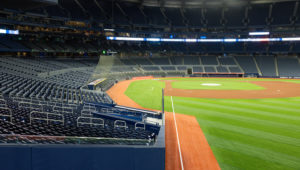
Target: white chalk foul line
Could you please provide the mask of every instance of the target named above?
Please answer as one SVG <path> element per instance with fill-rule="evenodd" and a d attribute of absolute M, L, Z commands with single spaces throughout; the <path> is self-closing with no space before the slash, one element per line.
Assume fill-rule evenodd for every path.
<path fill-rule="evenodd" d="M 183 161 L 181 151 L 180 143 L 177 127 L 176 118 L 175 114 L 173 100 L 171 95 L 171 100 L 173 112 L 173 116 L 175 125 L 176 133 L 177 137 L 178 147 L 180 158 L 181 165 L 181 169 L 184 170 Z"/>

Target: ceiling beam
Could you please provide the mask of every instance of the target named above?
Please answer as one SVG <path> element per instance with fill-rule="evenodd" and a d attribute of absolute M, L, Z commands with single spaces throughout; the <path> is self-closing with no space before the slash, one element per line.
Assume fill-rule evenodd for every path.
<path fill-rule="evenodd" d="M 94 0 L 94 2 L 98 8 L 99 8 L 102 13 L 102 15 L 103 13 L 108 20 L 110 18 L 106 11 L 105 11 L 97 0 Z"/>
<path fill-rule="evenodd" d="M 143 5 L 144 6 L 150 6 L 155 7 L 153 6 L 160 7 L 160 6 L 167 7 L 175 7 L 180 8 L 182 7 L 187 8 L 191 7 L 193 8 L 198 7 L 196 8 L 201 8 L 204 6 L 204 2 L 207 6 L 212 6 L 212 7 L 216 5 L 222 5 L 224 1 L 226 5 L 227 4 L 244 5 L 246 5 L 247 3 L 254 4 L 263 4 L 270 3 L 285 2 L 289 2 L 293 1 L 295 2 L 298 0 L 224 0 L 226 1 L 220 0 L 192 0 L 194 1 L 188 0 L 190 1 L 184 0 L 180 0 L 176 1 L 170 0 L 121 0 L 124 1 L 134 3 L 139 3 Z M 173 3 L 168 3 L 168 2 L 172 2 Z"/>

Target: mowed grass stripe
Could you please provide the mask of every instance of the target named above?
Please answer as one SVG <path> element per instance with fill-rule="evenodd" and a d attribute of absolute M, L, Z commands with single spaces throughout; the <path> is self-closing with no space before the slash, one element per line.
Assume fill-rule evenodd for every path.
<path fill-rule="evenodd" d="M 210 100 L 206 102 L 203 104 L 208 105 L 214 107 L 220 107 L 224 109 L 234 110 L 239 111 L 244 111 L 248 113 L 256 113 L 264 115 L 286 119 L 300 120 L 300 116 L 297 114 L 295 109 L 294 112 L 288 111 L 283 112 L 284 107 L 280 110 L 278 109 L 274 109 L 270 107 L 259 106 L 259 103 L 258 105 L 249 103 L 244 103 L 239 101 L 223 100 L 217 101 Z"/>
<path fill-rule="evenodd" d="M 225 168 L 230 168 L 230 166 L 234 167 L 234 169 L 238 168 L 240 170 L 289 170 L 289 169 L 293 170 L 295 168 L 289 168 L 284 165 L 280 163 L 276 163 L 267 161 L 266 160 L 255 157 L 255 155 L 249 155 L 243 154 L 239 152 L 236 150 L 232 150 L 212 145 L 211 147 L 222 170 L 227 169 Z M 222 167 L 222 166 L 224 162 L 227 166 L 226 167 Z"/>
<path fill-rule="evenodd" d="M 216 121 L 200 119 L 196 119 L 199 121 L 200 125 L 208 127 L 217 128 L 218 128 L 234 132 L 239 133 L 245 134 L 247 135 L 256 137 L 269 140 L 274 141 L 274 142 L 279 141 L 282 143 L 293 145 L 300 147 L 300 140 L 299 138 L 295 138 L 279 135 L 271 133 L 253 129 L 243 127 L 225 123 L 220 122 Z"/>
<path fill-rule="evenodd" d="M 200 118 L 203 117 L 212 117 L 212 119 L 216 118 L 231 121 L 237 121 L 239 122 L 249 124 L 247 123 L 254 124 L 254 126 L 262 126 L 263 128 L 267 126 L 269 128 L 276 131 L 282 131 L 282 135 L 283 134 L 287 136 L 299 136 L 300 130 L 300 126 L 288 124 L 289 123 L 284 123 L 276 122 L 269 120 L 265 120 L 258 118 L 248 117 L 250 116 L 232 114 L 231 112 L 227 112 L 223 110 L 218 111 L 214 110 L 209 110 L 201 108 L 197 108 L 196 110 L 195 108 L 195 112 L 199 112 L 193 115 L 196 116 Z M 181 109 L 185 109 L 183 108 L 178 108 Z"/>
<path fill-rule="evenodd" d="M 280 98 L 276 100 L 272 99 L 232 99 L 227 101 L 235 101 L 248 103 L 261 104 L 261 105 L 266 107 L 270 106 L 274 108 L 285 108 L 287 110 L 292 109 L 300 109 L 300 107 L 299 102 L 293 101 L 292 99 L 288 98 Z M 290 110 L 292 111 L 294 110 Z M 275 104 L 277 105 L 274 105 Z M 288 106 L 290 107 L 287 107 Z"/>
<path fill-rule="evenodd" d="M 241 168 L 235 167 L 232 165 L 222 162 L 218 162 L 219 166 L 222 167 L 222 170 L 238 170 Z"/>
<path fill-rule="evenodd" d="M 299 157 L 300 155 L 300 147 L 283 143 L 279 141 L 271 141 L 267 139 L 264 139 L 240 133 L 230 131 L 219 128 L 210 128 L 208 129 L 204 126 L 202 126 L 203 130 L 207 131 L 206 135 L 212 135 L 217 136 L 223 138 L 227 140 L 237 141 L 241 143 L 248 144 L 258 147 L 274 151 L 279 153 L 283 153 L 290 156 Z M 217 141 L 212 141 L 212 143 L 222 143 L 222 139 Z"/>
<path fill-rule="evenodd" d="M 255 157 L 259 158 L 259 159 L 274 163 L 281 164 L 291 168 L 296 168 L 300 166 L 300 162 L 298 158 L 288 155 L 285 154 L 272 151 L 266 149 L 245 144 L 235 141 L 226 140 L 222 138 L 216 137 L 218 136 L 207 135 L 206 137 L 213 141 L 223 141 L 221 142 L 212 144 L 215 146 L 236 152 L 238 152 L 245 155 L 251 155 L 251 156 L 255 155 Z"/>
<path fill-rule="evenodd" d="M 183 108 L 182 109 L 182 105 L 177 106 L 177 110 L 185 110 L 189 109 L 192 112 L 197 113 L 199 114 L 194 114 L 194 116 L 201 118 L 223 122 L 227 122 L 230 124 L 243 127 L 248 128 L 259 130 L 284 136 L 293 137 L 298 137 L 299 135 L 299 126 L 294 125 L 290 126 L 286 122 L 285 126 L 279 126 L 280 124 L 275 122 L 275 126 L 274 123 L 268 123 L 272 121 L 265 121 L 261 119 L 260 119 L 256 121 L 255 118 L 250 118 L 251 122 L 248 117 L 242 117 L 238 115 L 230 114 L 230 112 L 226 112 L 226 110 L 222 109 L 219 112 L 214 109 L 210 109 L 209 111 L 201 108 L 194 109 L 194 111 L 192 111 L 188 104 L 184 104 Z M 177 104 L 177 98 L 173 101 Z M 282 122 L 281 125 L 283 124 Z"/>
<path fill-rule="evenodd" d="M 274 116 L 276 116 L 284 118 L 290 117 L 291 119 L 295 119 L 300 120 L 299 111 L 299 109 L 290 109 L 282 107 L 274 108 L 267 106 L 259 104 L 260 100 L 254 100 L 258 102 L 257 103 L 245 102 L 242 101 L 244 100 L 235 100 L 227 99 L 229 100 L 215 99 L 208 99 L 191 98 L 189 101 L 197 103 L 201 102 L 206 104 L 207 105 L 212 105 L 226 108 L 226 107 L 237 110 L 242 110 L 246 109 L 250 111 L 252 110 L 257 111 L 264 112 L 263 115 L 266 112 L 270 113 Z"/>
<path fill-rule="evenodd" d="M 239 104 L 239 103 L 244 105 L 256 107 L 255 108 L 271 109 L 271 110 L 275 109 L 275 110 L 287 112 L 290 114 L 292 114 L 297 116 L 299 115 L 300 117 L 299 109 L 300 111 L 300 104 L 298 104 L 298 106 L 293 105 L 289 105 L 291 103 L 287 100 L 287 101 L 276 102 L 268 101 L 268 103 L 265 99 L 262 99 L 258 100 L 246 100 L 248 101 L 242 100 L 223 100 L 222 102 L 228 103 Z M 290 106 L 288 108 L 287 105 L 288 105 Z M 276 105 L 273 104 L 276 103 Z"/>
<path fill-rule="evenodd" d="M 294 102 L 300 102 L 300 98 L 287 98 Z"/>
<path fill-rule="evenodd" d="M 264 110 L 277 111 L 273 113 L 284 114 L 285 116 L 287 112 L 289 115 L 293 115 L 298 116 L 300 115 L 299 113 L 300 107 L 289 107 L 276 105 L 268 103 L 266 103 L 261 100 L 255 102 L 253 101 L 249 102 L 251 101 L 231 100 L 225 100 L 221 102 L 224 103 L 228 103 L 228 105 L 240 105 L 245 107 L 249 107 L 259 110 Z"/>
<path fill-rule="evenodd" d="M 255 122 L 247 122 L 231 119 L 233 118 L 219 117 L 218 117 L 214 115 L 208 116 L 207 115 L 203 117 L 199 116 L 199 118 L 203 118 L 203 119 L 221 123 L 223 122 L 227 124 L 228 125 L 230 125 L 243 128 L 248 129 L 259 131 L 276 135 L 280 135 L 282 139 L 283 138 L 285 137 L 287 138 L 291 138 L 294 140 L 296 140 L 298 136 L 298 133 L 288 131 L 281 128 L 269 126 L 266 124 L 259 124 Z"/>
<path fill-rule="evenodd" d="M 176 99 L 173 101 L 179 105 L 183 106 L 185 105 L 189 107 L 197 109 L 200 108 L 204 108 L 209 110 L 213 110 L 229 112 L 233 114 L 244 115 L 251 117 L 256 117 L 256 118 L 269 120 L 276 121 L 284 123 L 292 123 L 296 125 L 299 125 L 300 116 L 291 116 L 287 114 L 275 114 L 273 113 L 277 110 L 265 111 L 255 109 L 251 109 L 244 105 L 240 104 L 233 105 L 231 104 L 224 104 L 220 102 L 218 103 L 214 102 L 214 104 L 211 99 L 207 102 L 206 102 L 202 99 L 183 98 L 181 97 L 175 97 L 172 99 Z M 190 113 L 182 109 L 182 110 L 184 114 L 188 114 Z"/>
<path fill-rule="evenodd" d="M 276 100 L 278 101 L 272 100 L 265 100 L 261 101 L 261 103 L 271 105 L 271 106 L 274 105 L 272 106 L 276 105 L 282 107 L 290 107 L 296 109 L 294 108 L 299 108 L 300 110 L 300 103 L 289 99 L 286 99 L 282 100 Z M 299 114 L 300 116 L 300 111 Z"/>
<path fill-rule="evenodd" d="M 190 106 L 188 107 L 198 108 L 196 109 L 201 108 L 209 110 L 213 110 L 220 109 L 220 111 L 226 111 L 226 110 L 232 113 L 236 113 L 240 115 L 243 115 L 251 117 L 254 115 L 255 118 L 257 114 L 258 116 L 262 115 L 264 117 L 256 117 L 260 119 L 261 119 L 266 116 L 270 116 L 267 118 L 272 118 L 272 122 L 274 117 L 282 118 L 287 118 L 287 117 L 291 119 L 299 118 L 299 116 L 294 116 L 290 117 L 288 114 L 280 115 L 273 114 L 273 112 L 263 112 L 262 114 L 258 114 L 257 111 L 260 112 L 261 109 L 247 109 L 249 108 L 245 105 L 236 103 L 240 106 L 229 104 L 227 104 L 226 101 L 220 100 L 217 104 L 216 102 L 212 103 L 210 99 L 210 103 L 206 102 L 208 100 L 198 99 L 192 99 L 188 98 L 176 97 L 176 101 L 178 101 L 178 104 L 181 105 L 181 104 L 185 105 L 186 104 Z M 239 107 L 242 106 L 246 108 L 244 109 Z M 243 113 L 246 112 L 247 114 L 240 114 L 238 113 Z M 252 114 L 248 114 L 249 112 Z"/>

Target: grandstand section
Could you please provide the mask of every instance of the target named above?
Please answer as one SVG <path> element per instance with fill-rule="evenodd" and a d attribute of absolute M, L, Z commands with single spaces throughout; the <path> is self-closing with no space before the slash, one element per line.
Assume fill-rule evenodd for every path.
<path fill-rule="evenodd" d="M 104 92 L 108 89 L 115 83 L 116 79 L 112 75 L 106 78 L 101 82 L 98 90 L 89 90 L 87 87 L 89 81 L 95 79 L 93 77 L 96 69 L 97 61 L 93 60 L 80 60 L 76 61 L 68 59 L 60 60 L 41 60 L 34 58 L 1 57 L 0 82 L 0 145 L 18 145 L 22 144 L 31 145 L 42 144 L 49 150 L 53 150 L 48 145 L 69 145 L 73 144 L 88 145 L 97 145 L 104 148 L 108 145 L 115 146 L 123 145 L 129 149 L 133 146 L 139 146 L 147 151 L 147 146 L 150 150 L 156 148 L 158 152 L 153 152 L 154 156 L 164 150 L 163 140 L 160 136 L 164 133 L 161 128 L 163 125 L 162 113 L 119 106 Z M 162 159 L 151 167 L 160 167 L 165 164 Z M 123 71 L 120 67 L 115 66 L 119 73 L 128 70 L 127 66 Z M 122 154 L 119 150 L 114 154 Z M 92 158 L 94 154 L 87 156 Z M 34 158 L 31 161 L 39 160 Z M 8 165 L 3 165 L 9 169 Z M 108 166 L 103 163 L 102 166 Z M 125 78 L 124 74 L 121 78 Z"/>
<path fill-rule="evenodd" d="M 279 76 L 276 73 L 276 68 L 277 66 L 275 64 L 275 57 L 273 56 L 257 56 L 255 57 L 259 67 L 262 73 L 262 75 L 268 77 L 268 76 L 273 77 Z"/>
<path fill-rule="evenodd" d="M 118 109 L 113 109 L 115 104 L 105 92 L 110 87 L 114 84 L 115 79 L 109 78 L 100 83 L 102 91 L 93 91 L 83 88 L 87 83 L 91 73 L 87 74 L 81 71 L 74 72 L 71 68 L 69 72 L 65 72 L 52 76 L 48 76 L 48 72 L 46 76 L 40 77 L 39 73 L 56 71 L 63 68 L 58 65 L 68 66 L 72 68 L 85 67 L 85 64 L 68 61 L 51 61 L 55 63 L 54 68 L 47 64 L 47 60 L 36 62 L 38 60 L 6 57 L 1 62 L 1 92 L 4 104 L 3 109 L 10 111 L 10 115 L 4 114 L 9 117 L 9 122 L 17 126 L 27 130 L 11 131 L 7 129 L 9 133 L 13 132 L 14 134 L 25 135 L 35 135 L 42 134 L 48 136 L 70 136 L 103 137 L 109 137 L 130 138 L 129 135 L 120 134 L 120 136 L 113 135 L 114 124 L 114 120 L 100 118 L 102 122 L 100 126 L 92 121 L 92 113 L 108 113 L 116 115 L 122 118 L 124 111 Z M 83 117 L 87 120 L 84 121 L 92 122 L 87 126 L 92 126 L 85 132 L 78 127 L 79 120 Z M 143 137 L 138 134 L 134 138 L 139 138 L 148 139 L 150 132 Z M 91 132 L 99 128 L 104 129 L 103 133 L 98 132 L 94 134 Z M 38 121 L 39 125 L 32 125 L 32 120 L 41 120 L 42 122 Z M 39 131 L 38 127 L 45 129 L 54 129 L 50 131 Z M 124 130 L 133 130 L 128 124 Z M 141 121 L 145 118 L 141 114 L 139 121 Z M 60 121 L 59 125 L 49 123 Z M 48 115 L 53 115 L 55 119 L 50 119 Z M 88 103 L 98 103 L 103 107 L 93 104 Z M 4 123 L 3 128 L 7 127 Z M 47 124 L 43 124 L 45 120 Z M 85 122 L 80 123 L 85 125 Z M 76 128 L 79 128 L 77 133 Z M 156 135 L 159 134 L 157 130 Z M 128 133 L 134 133 L 131 131 Z M 59 113 L 64 112 L 65 114 Z M 47 65 L 47 67 L 42 66 Z"/>
<path fill-rule="evenodd" d="M 0 5 L 0 158 L 0 169 L 10 170 L 17 169 L 31 170 L 36 169 L 48 170 L 53 169 L 71 170 L 92 169 L 153 169 L 158 170 L 205 169 L 300 169 L 299 134 L 299 96 L 298 92 L 300 75 L 300 3 L 296 0 L 250 0 L 246 1 L 186 0 L 27 0 L 20 2 L 14 0 L 4 0 Z"/>

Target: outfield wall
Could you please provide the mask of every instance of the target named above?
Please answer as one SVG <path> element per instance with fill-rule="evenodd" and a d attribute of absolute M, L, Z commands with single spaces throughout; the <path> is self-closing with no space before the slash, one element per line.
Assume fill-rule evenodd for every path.
<path fill-rule="evenodd" d="M 101 170 L 107 170 L 111 169 L 118 170 L 161 170 L 165 170 L 165 133 L 164 126 L 162 126 L 156 142 L 153 146 L 134 146 L 112 145 L 0 145 L 0 169 L 7 170 Z"/>
<path fill-rule="evenodd" d="M 106 170 L 110 169 L 119 170 L 137 170 L 141 169 L 146 170 L 165 170 L 165 147 L 144 147 L 100 146 L 80 146 L 72 145 L 62 146 L 56 145 L 52 146 L 22 145 L 13 145 L 11 146 L 0 146 L 0 159 L 1 169 L 10 170 L 83 170 L 97 170 L 101 169 Z"/>

